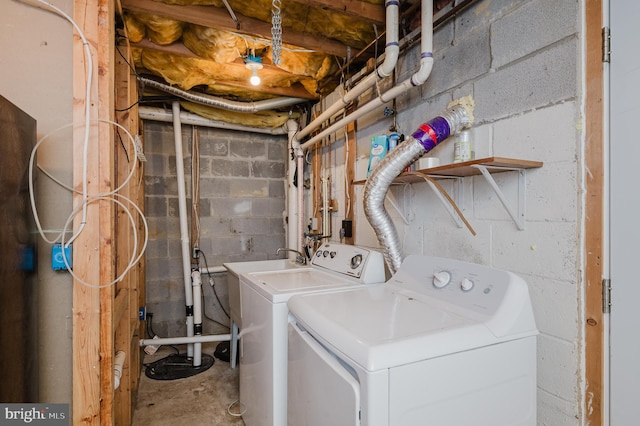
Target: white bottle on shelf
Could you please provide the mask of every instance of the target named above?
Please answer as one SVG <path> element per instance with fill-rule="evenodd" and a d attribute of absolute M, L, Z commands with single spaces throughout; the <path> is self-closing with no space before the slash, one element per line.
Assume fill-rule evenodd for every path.
<path fill-rule="evenodd" d="M 464 130 L 459 133 L 456 138 L 454 142 L 454 163 L 458 163 L 472 160 L 472 144 L 470 132 L 468 130 Z"/>

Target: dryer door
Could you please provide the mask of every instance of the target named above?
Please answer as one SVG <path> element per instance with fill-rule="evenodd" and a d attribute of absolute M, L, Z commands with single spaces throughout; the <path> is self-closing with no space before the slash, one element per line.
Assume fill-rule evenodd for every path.
<path fill-rule="evenodd" d="M 340 363 L 337 359 L 305 331 L 296 324 L 290 322 L 288 337 L 288 394 L 287 413 L 288 425 L 326 426 L 333 425 L 355 426 L 360 424 L 360 384 Z"/>

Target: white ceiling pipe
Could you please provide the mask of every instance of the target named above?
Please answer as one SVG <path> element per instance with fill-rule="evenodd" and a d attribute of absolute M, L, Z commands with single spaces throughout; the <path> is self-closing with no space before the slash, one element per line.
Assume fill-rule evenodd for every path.
<path fill-rule="evenodd" d="M 222 129 L 274 135 L 283 135 L 288 133 L 287 125 L 280 126 L 272 128 L 264 127 L 257 127 L 234 124 L 219 121 L 211 120 L 193 113 L 182 111 L 180 114 L 180 120 L 182 124 Z M 164 109 L 144 106 L 138 108 L 140 118 L 144 120 L 167 122 L 173 122 L 173 113 Z"/>
<path fill-rule="evenodd" d="M 300 140 L 310 134 L 323 123 L 345 107 L 368 89 L 375 84 L 378 78 L 384 78 L 391 75 L 395 67 L 399 55 L 398 30 L 398 1 L 394 0 L 388 0 L 385 2 L 386 12 L 386 41 L 384 62 L 377 68 L 376 72 L 371 73 L 358 84 L 328 108 L 304 128 L 300 130 L 296 136 L 296 140 Z"/>
<path fill-rule="evenodd" d="M 139 76 L 137 80 L 145 85 L 193 102 L 204 105 L 216 107 L 222 109 L 238 112 L 250 113 L 290 106 L 301 103 L 309 101 L 303 98 L 283 97 L 259 101 L 245 102 L 232 101 L 222 98 L 210 95 L 183 90 L 148 78 Z"/>
<path fill-rule="evenodd" d="M 316 135 L 301 145 L 303 150 L 308 148 L 334 132 L 379 107 L 392 100 L 412 87 L 423 84 L 427 79 L 432 70 L 433 62 L 433 56 L 432 52 L 433 38 L 432 28 L 433 22 L 433 5 L 431 0 L 422 0 L 421 12 L 422 20 L 421 54 L 420 67 L 418 71 L 409 78 L 399 84 L 355 111 L 351 114 L 343 118 Z"/>

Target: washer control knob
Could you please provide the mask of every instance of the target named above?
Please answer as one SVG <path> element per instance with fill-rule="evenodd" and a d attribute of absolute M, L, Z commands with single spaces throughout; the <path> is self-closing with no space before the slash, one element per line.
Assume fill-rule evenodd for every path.
<path fill-rule="evenodd" d="M 336 258 L 335 257 L 337 253 L 335 251 L 331 251 L 330 253 L 330 257 L 332 258 Z"/>
<path fill-rule="evenodd" d="M 451 279 L 451 274 L 447 271 L 441 271 L 439 272 L 434 273 L 433 284 L 436 288 L 442 288 L 449 284 L 449 283 Z"/>
<path fill-rule="evenodd" d="M 363 260 L 363 258 L 362 254 L 357 254 L 351 258 L 350 265 L 351 269 L 355 269 L 358 267 L 359 267 Z"/>
<path fill-rule="evenodd" d="M 474 282 L 471 280 L 467 278 L 464 278 L 461 283 L 461 289 L 466 292 L 471 290 L 474 286 Z"/>
<path fill-rule="evenodd" d="M 323 253 L 323 257 L 325 257 L 325 258 L 329 255 L 329 251 L 328 250 L 324 250 Z"/>

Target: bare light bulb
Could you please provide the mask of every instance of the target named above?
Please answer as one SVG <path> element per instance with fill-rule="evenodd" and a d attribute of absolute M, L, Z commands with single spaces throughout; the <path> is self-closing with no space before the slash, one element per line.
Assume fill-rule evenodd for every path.
<path fill-rule="evenodd" d="M 249 80 L 250 84 L 254 86 L 258 86 L 261 82 L 261 80 L 258 74 L 258 70 L 262 69 L 263 65 L 259 62 L 259 58 L 253 61 L 254 57 L 248 59 L 245 64 L 247 69 L 251 70 L 251 76 Z"/>
<path fill-rule="evenodd" d="M 252 70 L 252 74 L 249 80 L 251 85 L 256 86 L 258 86 L 261 82 L 261 80 L 257 73 L 258 69 L 257 68 L 253 68 Z"/>

